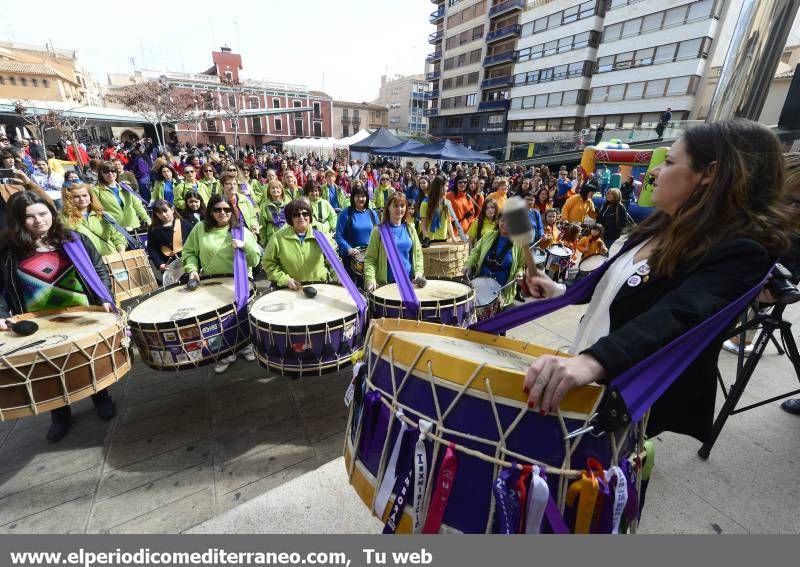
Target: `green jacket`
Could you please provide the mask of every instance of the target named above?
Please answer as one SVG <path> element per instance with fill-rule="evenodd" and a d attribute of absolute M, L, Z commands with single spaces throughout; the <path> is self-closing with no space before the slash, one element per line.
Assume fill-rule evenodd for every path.
<path fill-rule="evenodd" d="M 258 179 L 250 179 L 248 186 L 249 187 L 251 196 L 255 202 L 256 206 L 259 206 L 263 199 L 264 195 L 264 186 L 260 183 Z"/>
<path fill-rule="evenodd" d="M 390 186 L 388 189 L 380 186 L 374 190 L 373 194 L 373 198 L 374 208 L 382 210 L 385 208 L 386 203 L 391 195 L 396 192 L 394 188 Z"/>
<path fill-rule="evenodd" d="M 199 222 L 194 226 L 185 242 L 182 253 L 182 262 L 185 273 L 202 270 L 202 275 L 221 275 L 233 273 L 233 250 L 231 232 L 227 227 L 211 229 L 206 228 L 205 222 Z M 260 259 L 260 250 L 255 238 L 248 230 L 243 230 L 245 249 L 249 274 L 252 275 L 252 267 L 256 266 Z"/>
<path fill-rule="evenodd" d="M 258 211 L 255 205 L 247 197 L 238 192 L 236 194 L 237 204 L 243 216 L 246 227 L 252 230 L 253 227 L 259 224 L 258 217 Z"/>
<path fill-rule="evenodd" d="M 165 199 L 165 182 L 161 180 L 157 180 L 154 184 L 151 193 L 151 197 L 150 201 L 151 205 L 157 200 L 161 199 Z M 177 181 L 173 180 L 173 202 L 175 198 L 175 194 L 178 183 Z"/>
<path fill-rule="evenodd" d="M 189 191 L 196 190 L 200 195 L 204 205 L 207 205 L 211 195 L 210 190 L 206 184 L 198 180 L 196 189 L 191 185 L 184 182 L 181 182 L 176 185 L 174 191 L 174 205 L 176 209 L 181 210 L 185 208 L 185 194 Z"/>
<path fill-rule="evenodd" d="M 332 236 L 336 232 L 337 215 L 332 205 L 326 200 L 321 198 L 311 204 L 314 219 L 328 236 Z"/>
<path fill-rule="evenodd" d="M 499 235 L 498 230 L 493 230 L 478 240 L 465 263 L 465 267 L 473 268 L 474 277 L 478 277 L 485 258 L 488 253 L 493 247 Z M 509 272 L 509 276 L 506 282 L 499 282 L 503 285 L 515 280 L 518 276 L 522 274 L 524 267 L 524 250 L 518 245 L 514 244 L 511 248 L 512 258 L 512 264 Z M 501 293 L 501 303 L 504 308 L 513 302 L 516 292 L 517 286 L 514 284 L 506 288 Z"/>
<path fill-rule="evenodd" d="M 283 213 L 283 208 L 292 200 L 287 197 L 279 204 L 273 202 L 273 201 L 266 199 L 262 202 L 260 218 L 261 220 L 260 227 L 259 242 L 265 247 L 276 231 L 280 228 L 274 223 L 275 219 L 280 217 Z"/>
<path fill-rule="evenodd" d="M 211 195 L 218 194 L 223 193 L 220 181 L 217 179 L 212 180 L 214 181 L 209 181 L 205 179 L 201 180 L 209 189 Z"/>
<path fill-rule="evenodd" d="M 120 187 L 119 188 L 119 194 L 123 204 L 122 208 L 113 192 L 104 186 L 96 185 L 92 190 L 100 202 L 104 210 L 110 214 L 124 229 L 137 228 L 142 224 L 149 223 L 150 218 L 144 206 L 139 198 Z"/>
<path fill-rule="evenodd" d="M 365 287 L 370 283 L 375 282 L 380 285 L 387 283 L 387 271 L 388 259 L 382 241 L 379 226 L 376 226 L 372 231 L 365 256 L 364 265 L 364 279 Z M 407 225 L 412 242 L 412 254 L 413 258 L 412 267 L 412 275 L 414 279 L 424 276 L 423 257 L 420 241 L 416 231 L 413 226 Z"/>
<path fill-rule="evenodd" d="M 350 198 L 339 185 L 334 185 L 337 197 L 339 204 L 339 208 L 338 212 L 350 206 Z M 330 186 L 326 184 L 321 187 L 321 196 L 325 201 L 330 202 Z"/>
<path fill-rule="evenodd" d="M 302 242 L 291 226 L 287 225 L 276 232 L 267 245 L 262 262 L 268 279 L 280 287 L 284 287 L 291 277 L 299 282 L 330 281 L 334 279 L 332 271 L 328 268 L 320 247 L 317 243 L 314 233 L 309 231 Z"/>
<path fill-rule="evenodd" d="M 289 187 L 284 185 L 284 194 L 288 196 L 292 200 L 299 198 L 304 196 L 302 189 L 299 185 L 293 192 Z"/>
<path fill-rule="evenodd" d="M 125 249 L 127 245 L 125 237 L 100 215 L 91 212 L 88 217 L 82 218 L 79 222 L 75 223 L 70 222 L 66 217 L 62 215 L 63 222 L 67 227 L 84 235 L 88 238 L 97 250 L 100 255 L 104 256 L 118 253 L 120 248 Z"/>

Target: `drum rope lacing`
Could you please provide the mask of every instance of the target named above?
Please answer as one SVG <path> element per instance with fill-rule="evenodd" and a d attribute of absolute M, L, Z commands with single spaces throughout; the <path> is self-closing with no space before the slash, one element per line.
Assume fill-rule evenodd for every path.
<path fill-rule="evenodd" d="M 526 406 L 521 409 L 506 431 L 502 430 L 495 398 L 488 378 L 483 378 L 498 429 L 499 441 L 495 441 L 445 427 L 441 425 L 487 365 L 481 363 L 459 390 L 443 414 L 436 393 L 434 374 L 431 360 L 427 364 L 427 381 L 431 387 L 437 420 L 421 414 L 413 408 L 398 402 L 398 394 L 419 363 L 429 346 L 423 346 L 416 355 L 402 379 L 398 389 L 395 370 L 393 346 L 389 346 L 389 366 L 393 392 L 388 392 L 378 386 L 371 380 L 394 333 L 387 332 L 377 354 L 370 348 L 373 331 L 371 326 L 364 342 L 368 356 L 366 385 L 381 394 L 380 402 L 392 412 L 392 416 L 411 427 L 418 428 L 417 422 L 406 415 L 411 413 L 433 422 L 439 433 L 427 432 L 422 435 L 434 443 L 431 463 L 436 463 L 442 446 L 452 447 L 457 451 L 494 465 L 494 478 L 501 468 L 524 468 L 522 463 L 505 460 L 499 456 L 503 454 L 529 464 L 544 467 L 548 473 L 559 476 L 558 503 L 561 514 L 565 511 L 567 480 L 580 478 L 584 471 L 565 467 L 585 434 L 575 437 L 573 442 L 566 438 L 568 431 L 562 414 L 558 409 L 556 415 L 564 437 L 565 455 L 561 467 L 552 467 L 548 464 L 510 450 L 505 445 L 505 440 L 530 410 Z M 645 457 L 644 438 L 648 416 L 645 416 L 637 430 L 636 452 L 629 455 L 626 459 L 632 464 Z M 455 436 L 495 447 L 493 456 L 446 439 L 444 435 Z M 618 438 L 623 439 L 629 434 L 630 424 L 620 434 L 608 433 L 612 448 L 612 464 L 619 465 L 621 448 Z M 390 436 L 387 431 L 376 478 L 376 486 L 380 486 L 386 471 L 388 449 Z M 490 534 L 495 510 L 495 497 L 492 492 L 486 531 Z M 427 480 L 423 509 L 427 509 L 432 491 L 433 474 Z M 351 480 L 357 459 L 353 458 L 350 463 L 348 475 Z M 353 447 L 359 446 L 362 431 L 360 427 Z M 641 492 L 641 475 L 637 475 L 637 493 Z M 370 508 L 374 509 L 377 492 L 376 488 Z M 635 533 L 636 521 L 631 523 L 631 531 Z M 591 415 L 585 420 L 584 425 L 589 423 Z"/>

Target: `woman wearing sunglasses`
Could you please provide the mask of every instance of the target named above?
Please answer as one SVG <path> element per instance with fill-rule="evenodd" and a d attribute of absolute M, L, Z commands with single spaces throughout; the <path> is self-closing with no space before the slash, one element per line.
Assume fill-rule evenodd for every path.
<path fill-rule="evenodd" d="M 260 259 L 260 250 L 255 238 L 248 230 L 242 231 L 244 240 L 233 239 L 230 229 L 238 225 L 238 221 L 234 215 L 231 203 L 225 196 L 216 194 L 210 197 L 207 207 L 204 222 L 197 224 L 191 231 L 183 247 L 182 256 L 183 267 L 190 280 L 200 280 L 200 271 L 207 276 L 233 274 L 234 253 L 235 249 L 243 249 L 247 260 L 249 275 L 252 276 L 252 268 L 257 265 Z M 221 375 L 236 359 L 235 353 L 215 364 L 215 372 Z M 250 344 L 241 351 L 247 362 L 255 361 L 255 356 Z"/>
<path fill-rule="evenodd" d="M 211 194 L 217 194 L 221 193 L 220 181 L 216 177 L 216 172 L 213 165 L 207 163 L 202 166 L 202 182 L 208 187 Z"/>
<path fill-rule="evenodd" d="M 268 279 L 280 287 L 286 287 L 293 290 L 299 290 L 303 282 L 325 282 L 332 279 L 332 274 L 326 265 L 322 251 L 316 240 L 317 236 L 312 230 L 312 210 L 308 200 L 302 198 L 294 200 L 285 207 L 287 225 L 277 231 L 267 245 L 263 259 L 263 265 Z M 322 238 L 328 238 L 322 232 L 317 232 Z"/>

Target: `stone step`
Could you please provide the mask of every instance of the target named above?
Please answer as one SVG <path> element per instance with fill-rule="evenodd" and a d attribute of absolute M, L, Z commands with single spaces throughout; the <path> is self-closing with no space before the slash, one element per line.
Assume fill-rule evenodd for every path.
<path fill-rule="evenodd" d="M 217 534 L 309 534 L 335 533 L 340 534 L 369 534 L 380 533 L 383 527 L 362 502 L 348 482 L 343 457 L 340 457 L 316 469 L 281 485 L 221 515 L 193 527 L 186 533 Z"/>

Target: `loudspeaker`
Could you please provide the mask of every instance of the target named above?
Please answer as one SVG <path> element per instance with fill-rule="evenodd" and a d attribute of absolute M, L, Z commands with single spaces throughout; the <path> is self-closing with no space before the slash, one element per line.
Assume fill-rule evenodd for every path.
<path fill-rule="evenodd" d="M 800 63 L 795 69 L 794 75 L 783 107 L 778 122 L 778 127 L 788 130 L 793 130 L 800 129 Z"/>

